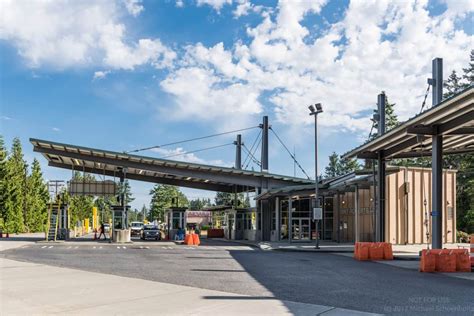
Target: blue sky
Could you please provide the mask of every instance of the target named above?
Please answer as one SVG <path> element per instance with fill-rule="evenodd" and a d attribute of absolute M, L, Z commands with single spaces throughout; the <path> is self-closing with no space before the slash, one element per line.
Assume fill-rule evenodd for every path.
<path fill-rule="evenodd" d="M 370 116 L 378 95 L 383 89 L 397 106 L 396 110 L 402 120 L 414 115 L 419 108 L 433 57 L 444 57 L 445 69 L 459 70 L 467 64 L 473 38 L 473 4 L 468 1 L 285 1 L 206 0 L 188 1 L 75 1 L 35 2 L 19 0 L 0 3 L 0 130 L 9 147 L 14 136 L 21 138 L 28 163 L 38 156 L 47 179 L 67 179 L 71 173 L 47 167 L 44 159 L 34 152 L 27 140 L 31 137 L 119 151 L 124 151 L 260 124 L 263 115 L 268 115 L 272 125 L 291 149 L 295 148 L 297 158 L 309 174 L 313 175 L 313 125 L 306 108 L 310 103 L 322 102 L 325 110 L 320 119 L 320 169 L 325 167 L 330 152 L 343 153 L 364 141 L 370 129 Z M 234 147 L 229 147 L 177 157 L 183 160 L 228 166 L 234 163 Z M 270 172 L 293 175 L 293 163 L 276 139 L 270 134 Z M 235 134 L 142 154 L 156 157 L 232 142 Z M 148 192 L 152 185 L 132 181 L 136 208 L 149 202 Z M 214 196 L 212 192 L 184 189 L 190 198 Z M 243 132 L 243 141 L 250 146 L 258 131 Z"/>

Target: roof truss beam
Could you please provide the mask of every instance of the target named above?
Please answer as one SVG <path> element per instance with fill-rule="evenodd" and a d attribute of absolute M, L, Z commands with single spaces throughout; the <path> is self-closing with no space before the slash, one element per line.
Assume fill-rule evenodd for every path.
<path fill-rule="evenodd" d="M 190 181 L 181 180 L 173 179 L 162 177 L 156 177 L 131 173 L 126 173 L 125 179 L 149 182 L 154 183 L 158 183 L 191 188 L 222 192 L 226 192 L 233 193 L 233 186 L 222 185 L 210 183 L 202 183 Z M 83 166 L 80 171 L 101 175 L 112 176 L 119 176 L 118 173 L 111 170 L 105 169 L 92 168 Z M 71 165 L 51 162 L 49 162 L 48 165 L 54 167 L 66 169 L 71 170 Z M 240 186 L 241 189 L 237 191 L 242 191 Z"/>

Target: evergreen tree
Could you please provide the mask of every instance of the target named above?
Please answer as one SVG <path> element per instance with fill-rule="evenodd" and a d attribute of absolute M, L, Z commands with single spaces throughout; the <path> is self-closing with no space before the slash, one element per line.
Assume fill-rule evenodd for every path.
<path fill-rule="evenodd" d="M 234 193 L 222 192 L 217 192 L 215 198 L 215 205 L 225 205 L 230 206 L 234 205 Z M 243 208 L 248 207 L 250 207 L 250 202 L 249 200 L 245 198 L 244 193 L 237 193 L 237 207 Z"/>
<path fill-rule="evenodd" d="M 386 100 L 385 115 L 385 126 L 386 132 L 387 132 L 394 128 L 398 126 L 400 122 L 399 123 L 398 117 L 395 112 L 395 103 L 390 103 L 388 99 L 387 95 L 385 95 Z M 378 123 L 376 120 L 374 123 L 374 127 L 373 132 L 370 137 L 370 140 L 375 139 L 377 136 L 378 127 Z M 374 114 L 378 114 L 378 109 L 374 109 Z"/>
<path fill-rule="evenodd" d="M 174 186 L 168 185 L 156 184 L 150 192 L 151 197 L 152 196 L 150 204 L 150 210 L 148 220 L 152 221 L 156 219 L 164 222 L 164 215 L 167 209 L 178 206 L 179 207 L 188 207 L 188 201 L 186 197 L 178 188 Z M 177 197 L 177 202 L 173 203 L 176 199 Z"/>
<path fill-rule="evenodd" d="M 464 88 L 470 85 L 474 85 L 474 48 L 470 53 L 470 60 L 468 68 L 463 68 L 463 76 L 462 76 L 465 82 L 462 84 Z"/>
<path fill-rule="evenodd" d="M 125 197 L 125 205 L 128 205 L 135 200 L 132 195 L 131 191 L 131 187 L 129 182 L 130 181 L 126 180 L 122 183 L 124 184 L 120 183 L 118 185 L 118 195 L 121 197 L 123 193 Z"/>
<path fill-rule="evenodd" d="M 463 85 L 461 82 L 461 77 L 457 75 L 456 71 L 454 69 L 451 74 L 448 78 L 444 83 L 443 85 L 446 91 L 443 95 L 443 98 L 447 98 L 455 94 L 463 89 Z"/>
<path fill-rule="evenodd" d="M 33 161 L 31 174 L 28 178 L 27 185 L 27 205 L 25 226 L 28 232 L 37 232 L 44 231 L 48 216 L 48 206 L 49 194 L 46 183 L 44 182 L 40 165 L 36 157 Z"/>
<path fill-rule="evenodd" d="M 335 152 L 333 152 L 329 157 L 329 162 L 328 166 L 325 167 L 325 172 L 324 174 L 325 178 L 333 178 L 339 175 L 339 155 Z"/>
<path fill-rule="evenodd" d="M 325 169 L 325 173 L 324 178 L 332 178 L 346 174 L 360 169 L 361 167 L 359 163 L 358 163 L 356 159 L 342 159 L 337 153 L 333 152 L 329 157 L 329 163 Z"/>
<path fill-rule="evenodd" d="M 64 201 L 60 201 L 69 205 L 71 223 L 75 223 L 73 225 L 78 221 L 83 220 L 87 218 L 92 219 L 92 209 L 94 206 L 94 200 L 93 196 L 85 195 L 77 195 L 71 196 L 66 192 L 63 193 Z M 83 175 L 80 171 L 76 171 L 73 176 L 72 180 L 77 181 L 95 181 L 95 177 L 91 174 L 87 174 Z"/>
<path fill-rule="evenodd" d="M 340 174 L 338 175 L 342 175 L 362 169 L 361 168 L 361 166 L 356 159 L 344 159 L 340 158 L 340 163 L 339 161 L 340 168 L 339 166 Z"/>
<path fill-rule="evenodd" d="M 443 167 L 458 170 L 457 175 L 456 197 L 457 229 L 470 233 L 474 233 L 474 155 L 470 154 L 457 154 L 453 155 L 445 155 L 443 158 Z M 450 77 L 443 83 L 447 91 L 442 97 L 448 98 L 469 86 L 474 84 L 474 50 L 470 51 L 470 60 L 468 68 L 463 68 L 463 74 L 462 79 L 453 71 Z"/>
<path fill-rule="evenodd" d="M 7 158 L 8 154 L 4 144 L 4 140 L 2 135 L 0 135 L 0 229 L 4 229 L 5 221 L 4 221 L 6 213 L 6 205 L 5 205 L 7 197 Z"/>
<path fill-rule="evenodd" d="M 114 196 L 99 196 L 94 200 L 94 204 L 98 209 L 98 215 L 101 223 L 102 222 L 108 222 L 111 218 L 112 220 L 112 210 L 111 206 L 116 204 L 116 197 Z"/>
<path fill-rule="evenodd" d="M 27 189 L 26 191 L 27 166 L 23 158 L 21 143 L 19 139 L 14 138 L 11 153 L 7 160 L 6 165 L 6 191 L 4 223 L 7 232 L 12 233 L 24 232 L 24 221 L 26 213 L 26 197 Z"/>

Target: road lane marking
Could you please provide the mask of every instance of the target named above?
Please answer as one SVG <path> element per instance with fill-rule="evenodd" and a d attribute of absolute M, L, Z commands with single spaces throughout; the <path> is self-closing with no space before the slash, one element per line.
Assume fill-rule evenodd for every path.
<path fill-rule="evenodd" d="M 43 246 L 41 247 L 42 249 L 47 247 L 48 246 Z"/>
<path fill-rule="evenodd" d="M 78 249 L 78 246 L 76 246 L 75 249 Z"/>
<path fill-rule="evenodd" d="M 124 246 L 121 248 L 126 249 L 126 247 Z"/>
<path fill-rule="evenodd" d="M 67 246 L 67 249 L 71 249 L 72 247 L 73 246 L 69 246 L 68 248 Z"/>
<path fill-rule="evenodd" d="M 100 246 L 99 249 L 102 249 L 104 247 Z"/>
<path fill-rule="evenodd" d="M 47 247 L 50 249 L 54 247 L 52 246 Z"/>
<path fill-rule="evenodd" d="M 96 246 L 93 246 L 93 249 L 96 249 Z"/>
<path fill-rule="evenodd" d="M 119 245 L 118 247 L 117 245 L 117 249 L 120 249 Z"/>

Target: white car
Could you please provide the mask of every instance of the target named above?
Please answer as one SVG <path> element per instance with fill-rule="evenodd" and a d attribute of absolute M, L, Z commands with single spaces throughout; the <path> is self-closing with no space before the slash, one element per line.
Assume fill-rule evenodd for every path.
<path fill-rule="evenodd" d="M 140 237 L 141 235 L 142 229 L 143 231 L 144 223 L 142 222 L 131 222 L 130 226 L 131 232 L 131 237 L 136 236 Z"/>

